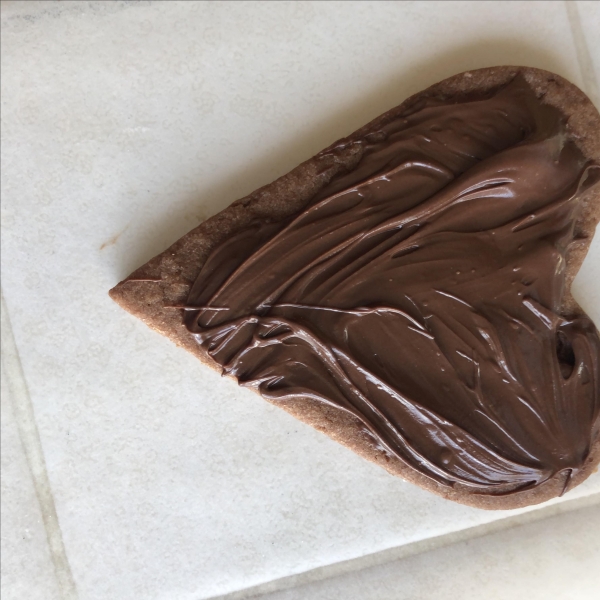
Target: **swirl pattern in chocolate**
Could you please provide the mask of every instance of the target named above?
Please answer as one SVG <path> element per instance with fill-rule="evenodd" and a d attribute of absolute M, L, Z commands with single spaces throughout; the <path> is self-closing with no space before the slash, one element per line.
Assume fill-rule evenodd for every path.
<path fill-rule="evenodd" d="M 335 177 L 294 217 L 280 222 L 257 221 L 213 250 L 191 290 L 184 315 L 185 326 L 225 372 L 277 403 L 292 403 L 298 398 L 312 398 L 354 415 L 383 448 L 423 474 L 444 485 L 462 484 L 483 493 L 510 493 L 540 485 L 561 471 L 571 475 L 581 468 L 600 429 L 600 340 L 591 319 L 560 314 L 565 291 L 565 257 L 579 212 L 581 192 L 597 180 L 598 167 L 588 163 L 568 136 L 560 112 L 540 102 L 523 79 L 519 77 L 488 96 L 457 102 L 429 99 L 357 142 L 361 156 L 356 168 Z"/>

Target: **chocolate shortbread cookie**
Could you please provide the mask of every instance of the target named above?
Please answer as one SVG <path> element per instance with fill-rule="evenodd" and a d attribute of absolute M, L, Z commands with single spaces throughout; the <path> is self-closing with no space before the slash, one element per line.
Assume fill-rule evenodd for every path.
<path fill-rule="evenodd" d="M 583 92 L 560 76 L 538 69 L 506 66 L 472 71 L 451 77 L 414 96 L 265 187 L 236 202 L 196 228 L 131 275 L 109 292 L 116 303 L 205 362 L 390 472 L 449 499 L 481 508 L 513 508 L 538 503 L 562 494 L 588 477 L 600 460 L 600 342 L 596 328 L 574 300 L 569 289 L 590 244 L 600 211 L 600 115 Z"/>

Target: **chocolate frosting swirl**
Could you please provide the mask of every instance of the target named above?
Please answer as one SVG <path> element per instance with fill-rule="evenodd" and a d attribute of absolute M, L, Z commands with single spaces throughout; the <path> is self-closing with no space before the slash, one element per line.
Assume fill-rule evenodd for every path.
<path fill-rule="evenodd" d="M 541 484 L 561 471 L 570 475 L 581 468 L 600 429 L 600 338 L 590 318 L 560 314 L 565 291 L 565 257 L 580 210 L 582 191 L 598 180 L 599 167 L 588 163 L 568 135 L 560 111 L 541 103 L 519 75 L 511 83 L 483 97 L 456 102 L 430 98 L 356 142 L 362 157 L 355 168 L 334 177 L 297 216 L 283 221 L 258 220 L 214 249 L 191 289 L 183 323 L 225 372 L 279 404 L 309 397 L 353 414 L 385 450 L 442 485 L 459 483 L 485 493 L 510 493 Z"/>

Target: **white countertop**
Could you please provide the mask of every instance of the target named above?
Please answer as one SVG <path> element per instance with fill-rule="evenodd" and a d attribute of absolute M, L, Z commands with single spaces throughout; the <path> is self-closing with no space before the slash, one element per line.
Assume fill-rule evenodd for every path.
<path fill-rule="evenodd" d="M 485 512 L 444 501 L 390 475 L 210 370 L 123 311 L 108 298 L 107 289 L 207 217 L 278 176 L 420 89 L 459 71 L 498 64 L 521 64 L 550 69 L 572 80 L 598 102 L 600 12 L 594 3 L 530 2 L 267 2 L 2 2 L 2 291 L 3 295 L 2 500 L 3 599 L 202 600 L 507 518 L 516 511 Z M 600 242 L 597 235 L 574 288 L 577 297 L 596 323 L 600 322 Z M 554 503 L 600 494 L 599 474 Z"/>

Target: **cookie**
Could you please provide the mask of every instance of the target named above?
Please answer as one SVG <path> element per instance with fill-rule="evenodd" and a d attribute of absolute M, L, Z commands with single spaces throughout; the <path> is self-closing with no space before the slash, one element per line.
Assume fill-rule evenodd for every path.
<path fill-rule="evenodd" d="M 414 96 L 263 188 L 236 202 L 177 241 L 109 291 L 114 301 L 201 360 L 390 472 L 450 500 L 482 508 L 507 509 L 538 503 L 567 492 L 590 475 L 600 460 L 600 342 L 596 328 L 571 296 L 570 286 L 586 254 L 600 215 L 600 115 L 581 90 L 558 75 L 526 67 L 495 67 L 455 75 Z"/>

